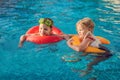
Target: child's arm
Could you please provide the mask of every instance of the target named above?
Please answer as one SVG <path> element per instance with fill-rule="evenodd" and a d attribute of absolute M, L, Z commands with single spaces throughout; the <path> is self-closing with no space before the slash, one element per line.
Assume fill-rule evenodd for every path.
<path fill-rule="evenodd" d="M 56 36 L 63 38 L 63 39 L 68 40 L 74 35 L 70 34 L 66 34 L 56 35 L 55 33 L 55 37 Z"/>
<path fill-rule="evenodd" d="M 93 40 L 91 38 L 87 38 L 85 39 L 81 42 L 79 47 L 80 51 L 85 51 L 85 50 L 90 44 Z"/>
<path fill-rule="evenodd" d="M 70 39 L 67 41 L 67 45 L 71 48 L 76 51 L 79 51 L 79 46 L 74 46 L 72 43 L 73 39 Z"/>
<path fill-rule="evenodd" d="M 81 42 L 79 46 L 76 46 L 72 45 L 72 41 L 74 40 L 70 39 L 67 41 L 68 46 L 72 48 L 74 50 L 79 52 L 83 52 L 93 40 L 92 40 L 88 38 L 85 39 Z"/>

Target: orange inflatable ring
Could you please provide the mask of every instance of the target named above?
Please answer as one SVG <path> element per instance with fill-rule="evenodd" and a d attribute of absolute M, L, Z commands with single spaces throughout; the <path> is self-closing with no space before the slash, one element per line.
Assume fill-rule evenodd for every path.
<path fill-rule="evenodd" d="M 105 53 L 105 51 L 95 47 L 89 46 L 88 46 L 84 52 L 89 53 Z M 77 35 L 76 35 L 72 37 L 73 41 L 72 40 L 72 45 L 79 46 L 81 42 L 78 37 Z M 105 38 L 104 38 L 100 36 L 96 36 L 101 42 L 103 44 L 110 44 L 110 41 Z"/>
<path fill-rule="evenodd" d="M 57 36 L 46 36 L 32 35 L 34 36 L 30 35 L 32 36 L 27 36 L 26 41 L 32 42 L 38 44 L 43 44 L 54 43 L 62 40 L 63 39 Z M 32 34 L 40 32 L 39 31 L 39 26 L 35 26 L 31 28 L 25 33 L 28 34 Z M 52 34 L 62 34 L 62 31 L 57 28 L 53 26 L 52 29 Z"/>

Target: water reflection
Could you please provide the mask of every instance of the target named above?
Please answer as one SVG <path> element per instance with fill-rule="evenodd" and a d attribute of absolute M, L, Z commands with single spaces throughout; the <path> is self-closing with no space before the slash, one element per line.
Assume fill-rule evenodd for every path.
<path fill-rule="evenodd" d="M 110 24 L 116 24 L 117 26 L 120 22 L 120 16 L 119 18 L 120 14 L 120 0 L 103 0 L 97 9 L 98 11 L 99 21 L 104 22 L 108 22 L 108 24 L 112 23 Z M 112 26 L 114 25 L 109 25 Z M 102 14 L 102 15 L 101 16 L 101 14 Z M 103 24 L 104 24 L 104 23 L 103 22 Z"/>
<path fill-rule="evenodd" d="M 120 12 L 120 0 L 112 0 L 108 1 L 104 0 L 107 2 L 109 2 L 109 4 L 104 7 L 106 7 L 110 9 L 111 9 L 116 12 Z"/>
<path fill-rule="evenodd" d="M 108 2 L 112 4 L 120 4 L 120 0 L 104 0 L 102 1 Z"/>

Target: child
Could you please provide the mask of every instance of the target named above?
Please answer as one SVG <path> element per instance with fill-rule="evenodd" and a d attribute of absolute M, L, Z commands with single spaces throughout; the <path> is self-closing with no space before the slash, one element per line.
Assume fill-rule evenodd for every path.
<path fill-rule="evenodd" d="M 97 48 L 105 50 L 106 52 L 100 55 L 99 54 L 94 58 L 96 59 L 92 59 L 94 60 L 87 65 L 87 70 L 81 72 L 83 72 L 82 76 L 83 75 L 84 75 L 88 73 L 88 72 L 92 70 L 93 66 L 104 60 L 108 59 L 111 55 L 109 50 L 103 46 L 101 46 L 101 42 L 92 34 L 94 28 L 94 24 L 92 20 L 89 18 L 83 18 L 83 19 L 77 22 L 76 27 L 78 33 L 78 37 L 80 41 L 81 39 L 81 42 L 79 46 L 76 46 L 72 45 L 72 38 L 67 41 L 68 46 L 72 48 L 74 50 L 80 52 L 84 52 L 84 51 L 89 45 L 94 47 L 98 47 Z M 82 54 L 82 56 L 88 55 L 86 54 Z"/>
<path fill-rule="evenodd" d="M 48 36 L 52 35 L 61 37 L 67 39 L 69 38 L 69 36 L 65 34 L 57 35 L 51 33 L 52 31 L 53 21 L 49 18 L 41 18 L 39 21 L 40 25 L 39 23 L 39 32 L 34 34 L 25 34 L 20 37 L 20 41 L 18 47 L 22 47 L 23 44 L 26 39 L 27 36 L 36 35 L 44 36 Z"/>

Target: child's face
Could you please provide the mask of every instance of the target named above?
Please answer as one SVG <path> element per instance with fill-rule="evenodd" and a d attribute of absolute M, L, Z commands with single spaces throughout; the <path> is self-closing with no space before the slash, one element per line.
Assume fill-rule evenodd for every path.
<path fill-rule="evenodd" d="M 89 30 L 90 32 L 89 28 L 85 27 L 84 27 L 81 25 L 77 25 L 77 29 L 78 35 L 82 38 L 84 38 L 85 35 Z"/>
<path fill-rule="evenodd" d="M 51 34 L 52 29 L 48 26 L 44 24 L 40 24 L 39 26 L 39 30 L 40 36 L 47 36 Z"/>

